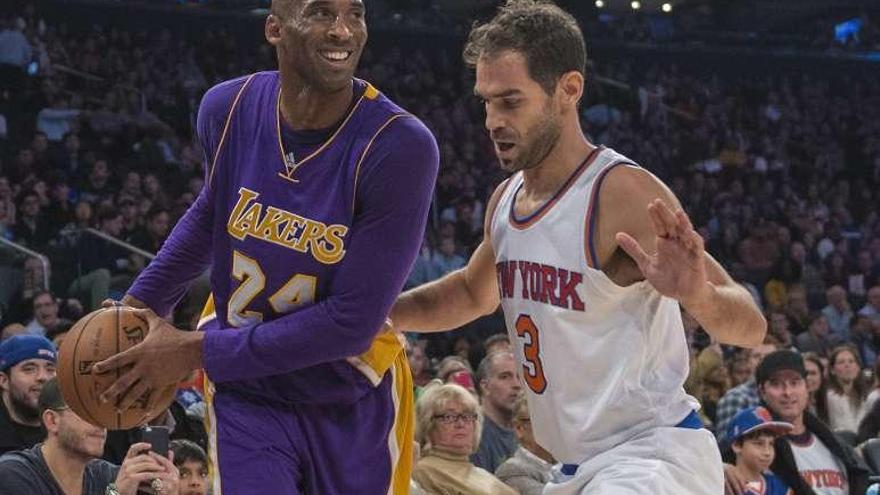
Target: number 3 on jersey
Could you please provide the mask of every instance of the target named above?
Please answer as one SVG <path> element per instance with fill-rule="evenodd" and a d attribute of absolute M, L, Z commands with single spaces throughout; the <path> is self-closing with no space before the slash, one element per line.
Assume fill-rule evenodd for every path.
<path fill-rule="evenodd" d="M 539 330 L 532 319 L 529 315 L 521 314 L 517 320 L 515 326 L 518 337 L 523 338 L 523 353 L 526 363 L 532 366 L 523 365 L 524 378 L 526 383 L 533 392 L 537 394 L 542 394 L 546 388 L 547 384 L 540 355 Z"/>
<path fill-rule="evenodd" d="M 232 276 L 241 283 L 232 294 L 229 299 L 227 313 L 227 320 L 233 327 L 240 327 L 261 322 L 264 314 L 246 309 L 249 303 L 265 288 L 266 278 L 257 261 L 235 250 L 233 254 Z M 273 310 L 279 315 L 289 312 L 298 306 L 314 302 L 316 287 L 316 277 L 310 275 L 296 274 L 281 288 L 272 295 L 268 300 Z"/>

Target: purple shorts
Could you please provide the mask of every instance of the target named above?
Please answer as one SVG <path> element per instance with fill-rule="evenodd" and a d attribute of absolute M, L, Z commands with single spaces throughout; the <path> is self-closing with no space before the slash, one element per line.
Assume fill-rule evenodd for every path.
<path fill-rule="evenodd" d="M 408 368 L 398 360 L 376 388 L 355 403 L 342 405 L 285 405 L 225 390 L 215 391 L 210 384 L 206 393 L 208 412 L 206 423 L 211 441 L 211 460 L 214 467 L 214 495 L 249 495 L 257 493 L 270 493 L 274 495 L 403 495 L 408 493 L 412 467 L 413 429 L 414 425 L 412 383 Z"/>

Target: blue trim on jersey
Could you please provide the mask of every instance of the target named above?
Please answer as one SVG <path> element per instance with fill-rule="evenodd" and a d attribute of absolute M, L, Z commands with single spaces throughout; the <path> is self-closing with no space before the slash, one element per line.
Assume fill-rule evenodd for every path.
<path fill-rule="evenodd" d="M 609 166 L 601 172 L 594 187 L 593 195 L 591 199 L 590 217 L 589 233 L 587 241 L 590 255 L 594 265 L 593 268 L 597 270 L 601 270 L 593 241 L 596 222 L 599 215 L 599 193 L 603 182 L 608 173 L 614 168 L 621 165 L 639 166 L 631 162 L 620 161 Z"/>
<path fill-rule="evenodd" d="M 695 410 L 692 410 L 682 421 L 675 425 L 675 427 L 693 429 L 701 429 L 704 425 L 698 414 Z M 570 476 L 575 474 L 579 466 L 576 464 L 563 464 L 560 471 L 563 475 Z"/>
<path fill-rule="evenodd" d="M 518 218 L 515 212 L 515 204 L 516 198 L 524 183 L 520 183 L 513 195 L 509 213 L 514 222 L 518 224 L 522 224 L 527 223 L 539 215 L 555 203 L 561 195 L 565 193 L 573 181 L 578 177 L 585 167 L 591 163 L 593 158 L 605 147 L 599 146 L 592 150 L 584 160 L 566 180 L 563 184 L 554 194 L 550 199 L 543 204 L 535 211 L 524 218 Z"/>

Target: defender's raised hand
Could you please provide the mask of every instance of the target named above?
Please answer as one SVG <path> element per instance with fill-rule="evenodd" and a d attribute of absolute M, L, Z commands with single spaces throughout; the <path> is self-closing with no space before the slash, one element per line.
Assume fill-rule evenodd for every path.
<path fill-rule="evenodd" d="M 656 237 L 656 252 L 648 254 L 633 237 L 621 231 L 616 234 L 616 239 L 620 246 L 636 263 L 647 281 L 653 285 L 657 291 L 666 296 L 682 301 L 697 299 L 708 289 L 703 239 L 694 229 L 687 214 L 682 210 L 672 211 L 661 199 L 656 199 L 648 205 L 647 209 Z"/>

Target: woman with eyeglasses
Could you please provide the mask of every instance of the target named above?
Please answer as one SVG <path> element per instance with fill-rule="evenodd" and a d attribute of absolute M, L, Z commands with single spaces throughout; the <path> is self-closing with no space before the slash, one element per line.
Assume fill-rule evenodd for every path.
<path fill-rule="evenodd" d="M 422 456 L 418 461 L 413 473 L 413 480 L 427 493 L 435 494 L 452 493 L 470 495 L 517 495 L 516 491 L 503 483 L 490 473 L 473 465 L 468 457 L 478 449 L 482 422 L 478 402 L 472 394 L 459 385 L 448 383 L 440 385 L 432 385 L 427 388 L 417 402 L 416 440 L 421 448 Z"/>

